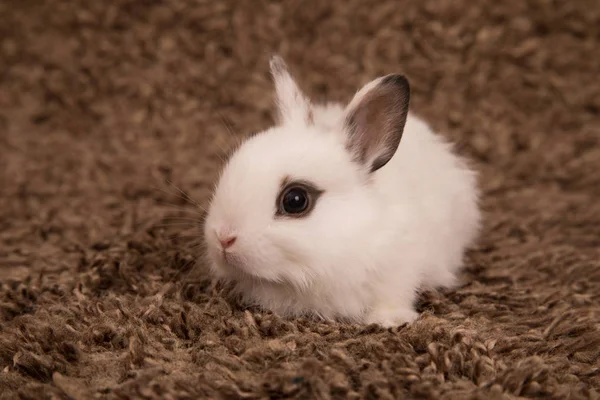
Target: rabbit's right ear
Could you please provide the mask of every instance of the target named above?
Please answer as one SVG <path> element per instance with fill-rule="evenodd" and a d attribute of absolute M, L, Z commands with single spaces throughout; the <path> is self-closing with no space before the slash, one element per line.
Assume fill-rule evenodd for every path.
<path fill-rule="evenodd" d="M 276 55 L 271 57 L 270 62 L 270 69 L 274 82 L 277 102 L 278 118 L 280 123 L 299 123 L 308 124 L 312 122 L 312 118 L 311 103 L 302 92 L 290 74 L 287 66 L 284 60 L 280 56 Z"/>
<path fill-rule="evenodd" d="M 409 108 L 410 88 L 408 81 L 403 75 L 393 74 L 372 81 L 358 91 L 346 109 L 344 128 L 347 136 L 346 147 L 352 154 L 354 161 L 363 165 L 371 172 L 378 170 L 390 161 L 399 146 L 405 125 Z"/>

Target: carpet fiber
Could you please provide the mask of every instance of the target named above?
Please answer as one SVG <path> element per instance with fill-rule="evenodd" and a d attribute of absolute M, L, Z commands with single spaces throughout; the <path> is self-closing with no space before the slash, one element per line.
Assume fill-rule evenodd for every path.
<path fill-rule="evenodd" d="M 598 399 L 600 393 L 600 5 L 596 0 L 532 1 L 411 0 L 407 1 L 123 0 L 3 0 L 0 11 L 0 398 L 51 399 L 343 398 L 397 398 L 488 399 L 515 398 Z M 193 263 L 200 251 L 198 223 L 224 157 L 241 138 L 266 127 L 273 121 L 272 86 L 268 73 L 268 56 L 279 51 L 305 91 L 317 99 L 348 100 L 358 86 L 380 75 L 398 71 L 407 75 L 413 87 L 412 109 L 457 143 L 459 151 L 472 159 L 481 174 L 485 223 L 481 239 L 469 252 L 459 289 L 421 295 L 419 321 L 393 329 L 298 320 L 285 321 L 272 314 L 238 306 L 207 278 L 203 262 Z"/>

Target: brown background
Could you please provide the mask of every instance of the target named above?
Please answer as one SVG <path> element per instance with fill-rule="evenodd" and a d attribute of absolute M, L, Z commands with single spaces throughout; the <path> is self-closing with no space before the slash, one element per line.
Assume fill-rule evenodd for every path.
<path fill-rule="evenodd" d="M 600 347 L 600 5 L 596 0 L 548 1 L 414 0 L 410 1 L 114 0 L 3 0 L 0 11 L 0 398 L 243 398 L 274 397 L 321 398 L 392 397 L 467 398 L 598 398 Z M 413 87 L 412 109 L 458 143 L 461 153 L 473 158 L 482 174 L 486 226 L 479 244 L 470 253 L 460 289 L 422 296 L 419 308 L 425 313 L 417 323 L 394 330 L 299 321 L 287 322 L 267 313 L 243 309 L 225 301 L 220 288 L 207 281 L 201 265 L 191 266 L 199 239 L 192 229 L 201 212 L 180 198 L 168 179 L 204 205 L 224 155 L 239 138 L 268 126 L 272 118 L 272 93 L 267 61 L 273 51 L 283 54 L 304 90 L 317 99 L 347 100 L 360 85 L 382 73 L 405 72 Z M 187 220 L 164 219 L 179 212 Z"/>

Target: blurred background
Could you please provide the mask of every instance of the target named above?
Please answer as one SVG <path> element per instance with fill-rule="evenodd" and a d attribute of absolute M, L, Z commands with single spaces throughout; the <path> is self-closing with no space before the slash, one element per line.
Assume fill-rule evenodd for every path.
<path fill-rule="evenodd" d="M 0 3 L 0 393 L 0 398 L 86 398 L 293 397 L 420 396 L 424 397 L 513 395 L 587 398 L 598 381 L 600 337 L 600 173 L 600 5 L 594 0 L 487 1 L 443 0 L 363 1 L 169 0 L 5 0 Z M 420 308 L 427 314 L 418 325 L 396 333 L 305 321 L 289 322 L 256 310 L 246 311 L 227 303 L 202 271 L 199 222 L 214 182 L 228 152 L 245 136 L 269 127 L 273 120 L 273 99 L 267 59 L 276 52 L 284 57 L 302 89 L 315 100 L 347 101 L 361 85 L 380 75 L 399 71 L 409 78 L 412 88 L 411 108 L 456 144 L 459 152 L 470 158 L 480 172 L 486 218 L 483 238 L 468 256 L 464 285 L 454 292 L 424 294 Z"/>

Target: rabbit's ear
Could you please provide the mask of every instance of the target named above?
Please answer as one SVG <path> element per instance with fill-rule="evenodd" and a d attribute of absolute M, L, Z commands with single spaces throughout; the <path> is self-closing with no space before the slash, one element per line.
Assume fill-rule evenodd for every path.
<path fill-rule="evenodd" d="M 270 69 L 274 82 L 276 95 L 278 115 L 279 122 L 283 124 L 288 123 L 300 123 L 307 124 L 312 123 L 312 107 L 310 102 L 301 91 L 289 72 L 285 62 L 280 56 L 276 55 L 270 58 Z"/>
<path fill-rule="evenodd" d="M 364 165 L 371 172 L 378 170 L 390 161 L 400 144 L 408 113 L 410 96 L 410 88 L 408 80 L 403 75 L 394 74 L 376 79 L 358 91 L 346 109 L 344 127 L 347 138 L 346 144 L 347 148 L 352 154 L 354 160 Z"/>

